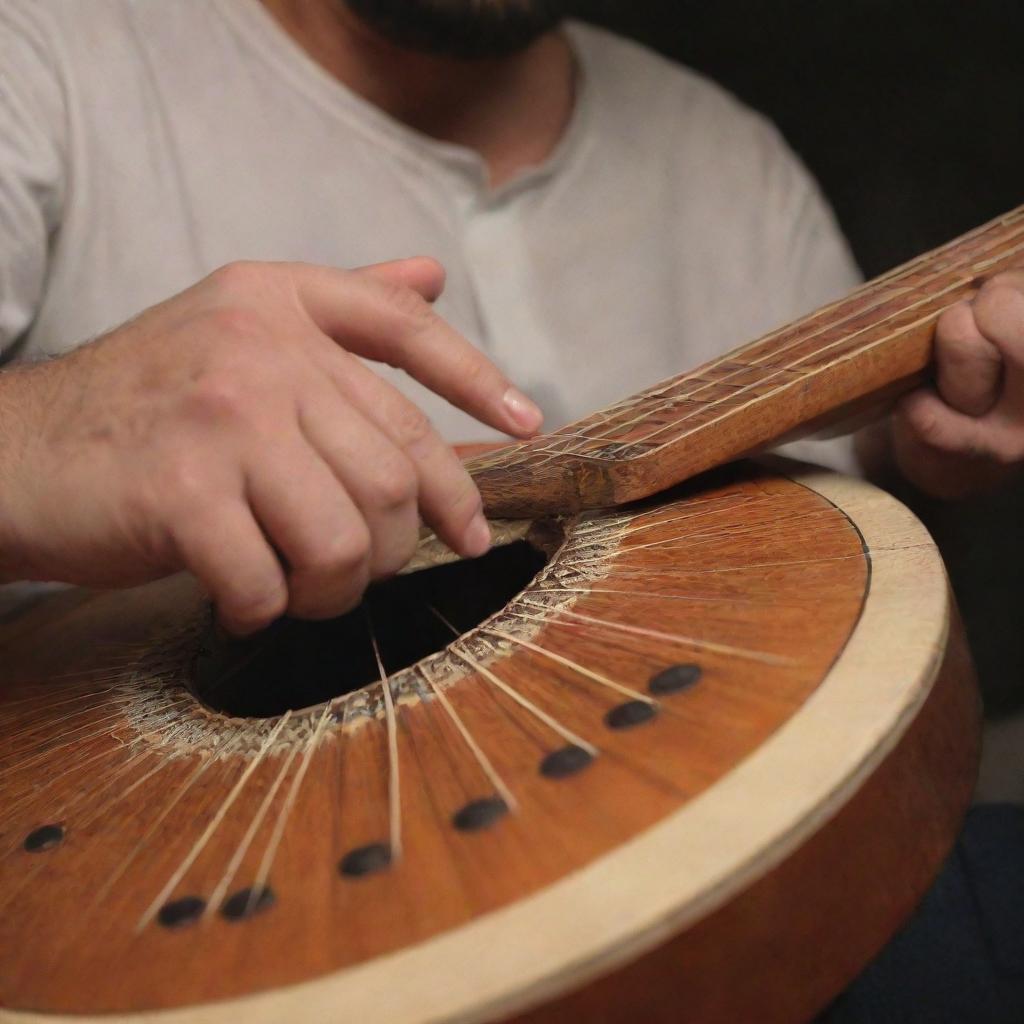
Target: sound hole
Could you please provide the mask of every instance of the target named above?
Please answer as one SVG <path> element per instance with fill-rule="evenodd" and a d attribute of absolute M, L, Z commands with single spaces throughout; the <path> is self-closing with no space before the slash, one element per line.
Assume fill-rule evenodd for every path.
<path fill-rule="evenodd" d="M 341 617 L 317 623 L 283 618 L 255 637 L 234 642 L 212 628 L 205 638 L 196 661 L 192 687 L 198 698 L 211 709 L 235 717 L 274 717 L 290 709 L 302 709 L 380 681 L 370 630 L 370 625 L 388 675 L 448 646 L 456 636 L 444 620 L 463 633 L 500 609 L 532 580 L 547 561 L 546 555 L 524 540 L 493 550 L 480 559 L 456 562 L 393 578 L 370 588 L 361 606 Z"/>

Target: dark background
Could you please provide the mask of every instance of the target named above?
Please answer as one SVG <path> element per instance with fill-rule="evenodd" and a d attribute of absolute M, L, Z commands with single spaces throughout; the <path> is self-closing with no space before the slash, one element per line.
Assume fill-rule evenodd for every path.
<path fill-rule="evenodd" d="M 735 0 L 659 2 L 610 0 L 596 20 L 708 75 L 774 120 L 823 186 L 865 274 L 871 277 L 1024 202 L 1024 3 L 1015 0 Z M 922 517 L 941 544 L 969 632 L 989 712 L 994 715 L 1024 705 L 1024 483 L 996 497 L 953 506 L 940 505 L 904 489 L 899 495 Z"/>

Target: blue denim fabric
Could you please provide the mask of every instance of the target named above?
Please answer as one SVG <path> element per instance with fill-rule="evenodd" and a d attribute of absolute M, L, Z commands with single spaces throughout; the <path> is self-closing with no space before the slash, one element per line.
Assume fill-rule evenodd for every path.
<path fill-rule="evenodd" d="M 842 995 L 818 1019 L 817 1024 L 1024 1024 L 1024 807 L 1006 805 L 984 805 L 970 809 L 964 829 L 943 870 L 912 919 Z"/>

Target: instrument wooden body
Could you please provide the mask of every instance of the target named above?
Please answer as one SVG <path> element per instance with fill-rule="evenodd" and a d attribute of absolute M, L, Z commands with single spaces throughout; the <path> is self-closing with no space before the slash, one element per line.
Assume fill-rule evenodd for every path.
<path fill-rule="evenodd" d="M 393 672 L 386 644 L 376 645 L 387 679 L 326 703 L 265 719 L 232 719 L 202 706 L 186 688 L 203 635 L 202 604 L 183 580 L 121 594 L 59 596 L 0 627 L 3 654 L 0 709 L 0 998 L 9 1020 L 26 1020 L 281 1021 L 800 1021 L 818 1010 L 874 955 L 914 907 L 951 845 L 973 783 L 978 706 L 939 556 L 923 529 L 897 502 L 866 484 L 798 467 L 759 469 L 746 465 L 630 508 L 586 513 L 564 521 L 545 568 L 494 615 L 412 666 Z"/>
<path fill-rule="evenodd" d="M 476 1022 L 499 1020 L 802 1021 L 819 1009 L 874 955 L 913 909 L 951 846 L 973 784 L 978 725 L 972 675 L 938 555 L 922 527 L 898 503 L 865 484 L 806 469 L 735 467 L 671 491 L 682 479 L 913 384 L 926 371 L 937 316 L 1024 254 L 1024 207 L 892 273 L 804 320 L 549 436 L 479 456 L 471 465 L 491 515 L 535 517 L 633 503 L 523 527 L 548 560 L 517 548 L 529 570 L 482 622 L 463 618 L 478 590 L 433 568 L 384 611 L 393 628 L 377 633 L 372 611 L 331 624 L 307 658 L 279 630 L 224 662 L 210 648 L 209 609 L 184 579 L 121 594 L 59 596 L 0 626 L 0 1001 L 9 1020 L 299 1021 Z M 285 692 L 289 708 L 251 709 Z M 254 685 L 259 669 L 272 674 L 265 693 Z"/>

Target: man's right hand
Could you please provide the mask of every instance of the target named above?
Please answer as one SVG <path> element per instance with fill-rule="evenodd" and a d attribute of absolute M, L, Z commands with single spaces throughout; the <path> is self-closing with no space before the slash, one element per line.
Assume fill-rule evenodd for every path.
<path fill-rule="evenodd" d="M 490 543 L 476 487 L 449 446 L 435 433 L 424 414 L 356 357 L 395 365 L 478 419 L 512 435 L 528 436 L 540 426 L 540 414 L 485 357 L 438 316 L 430 304 L 443 288 L 443 269 L 431 259 L 413 259 L 348 271 L 297 264 L 233 263 L 98 340 L 56 360 L 12 369 L 0 376 L 0 579 L 58 580 L 92 586 L 129 586 L 188 568 L 209 590 L 225 628 L 240 634 L 260 628 L 284 612 L 308 618 L 331 617 L 354 606 L 369 581 L 398 571 L 415 550 L 420 514 L 448 545 L 465 556 L 481 555 Z"/>

